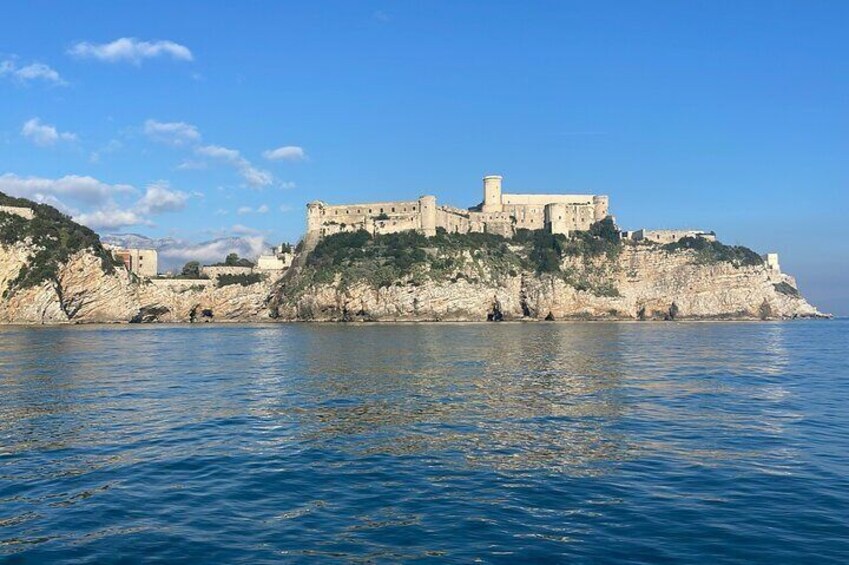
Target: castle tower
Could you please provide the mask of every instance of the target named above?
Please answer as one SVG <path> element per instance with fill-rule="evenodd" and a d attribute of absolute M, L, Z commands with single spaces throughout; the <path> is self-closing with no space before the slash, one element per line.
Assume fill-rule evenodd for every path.
<path fill-rule="evenodd" d="M 501 194 L 502 196 L 502 177 L 498 175 L 490 175 L 483 178 L 484 190 L 483 212 L 502 212 L 503 210 Z"/>
<path fill-rule="evenodd" d="M 420 229 L 421 233 L 427 237 L 432 237 L 436 235 L 436 196 L 425 195 L 427 196 L 422 196 L 418 199 L 419 209 Z"/>
<path fill-rule="evenodd" d="M 779 261 L 779 257 L 778 253 L 768 253 L 763 256 L 765 263 L 769 270 L 775 273 L 780 273 L 781 271 Z"/>
<path fill-rule="evenodd" d="M 313 201 L 307 204 L 307 233 L 314 232 L 319 232 L 321 228 L 321 215 L 324 207 L 324 203 L 320 201 Z"/>
<path fill-rule="evenodd" d="M 593 197 L 594 213 L 594 221 L 597 222 L 602 220 L 609 215 L 609 197 L 605 195 L 598 195 Z"/>
<path fill-rule="evenodd" d="M 550 233 L 568 235 L 567 218 L 567 205 L 562 203 L 549 203 L 544 206 L 544 228 Z"/>

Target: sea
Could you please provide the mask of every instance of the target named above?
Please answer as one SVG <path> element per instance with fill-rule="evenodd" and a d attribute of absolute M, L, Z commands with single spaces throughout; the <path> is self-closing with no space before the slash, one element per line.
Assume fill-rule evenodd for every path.
<path fill-rule="evenodd" d="M 743 323 L 603 323 L 159 325 L 155 326 L 0 327 L 0 563 L 373 563 L 430 562 L 473 563 L 849 563 L 849 320 Z"/>

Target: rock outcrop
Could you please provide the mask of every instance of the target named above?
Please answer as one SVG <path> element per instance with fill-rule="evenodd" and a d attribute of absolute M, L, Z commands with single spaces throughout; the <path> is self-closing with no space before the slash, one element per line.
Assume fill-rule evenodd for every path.
<path fill-rule="evenodd" d="M 659 245 L 624 245 L 615 262 L 603 259 L 588 263 L 582 258 L 564 259 L 564 268 L 579 274 L 585 282 L 594 275 L 604 279 L 610 290 L 599 294 L 590 288 L 580 289 L 560 275 L 482 272 L 479 265 L 438 280 L 408 281 L 378 287 L 363 283 L 342 286 L 339 280 L 310 286 L 297 294 L 287 296 L 285 288 L 280 289 L 272 304 L 277 318 L 286 320 L 349 321 L 483 321 L 488 320 L 589 320 L 780 319 L 824 316 L 801 296 L 792 277 L 771 271 L 765 266 L 735 266 L 727 261 L 701 265 L 694 251 L 665 252 Z"/>
<path fill-rule="evenodd" d="M 621 241 L 611 219 L 597 224 L 593 230 L 570 238 L 532 231 L 510 240 L 490 234 L 438 234 L 430 239 L 414 232 L 375 236 L 362 232 L 332 236 L 319 242 L 307 240 L 282 280 L 220 286 L 207 280 L 139 280 L 113 261 L 95 233 L 47 206 L 29 203 L 37 212 L 27 217 L 0 212 L 0 323 L 39 324 L 54 323 L 328 321 L 464 321 L 614 319 L 639 320 L 724 319 L 776 319 L 825 316 L 802 297 L 793 278 L 768 267 L 752 250 L 699 240 L 676 246 Z M 10 204 L 23 205 L 28 201 L 4 197 Z"/>
<path fill-rule="evenodd" d="M 88 251 L 80 251 L 72 256 L 68 262 L 59 268 L 56 280 L 50 280 L 33 287 L 9 291 L 0 301 L 0 323 L 35 324 L 66 323 L 165 322 L 246 322 L 270 320 L 265 304 L 271 290 L 271 283 L 267 281 L 248 286 L 232 285 L 219 288 L 204 281 L 195 281 L 207 284 L 195 284 L 191 281 L 178 281 L 184 284 L 161 285 L 148 281 L 138 281 L 123 268 L 117 268 L 110 274 L 103 271 L 100 258 Z M 32 250 L 24 242 L 9 246 L 0 245 L 0 289 L 8 289 L 9 284 L 28 263 Z"/>

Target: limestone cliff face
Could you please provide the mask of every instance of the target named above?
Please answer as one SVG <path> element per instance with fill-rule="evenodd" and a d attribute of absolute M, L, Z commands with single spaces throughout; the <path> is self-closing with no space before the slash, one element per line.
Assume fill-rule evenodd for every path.
<path fill-rule="evenodd" d="M 442 277 L 400 281 L 377 288 L 364 282 L 341 284 L 338 276 L 335 282 L 310 285 L 287 297 L 284 286 L 266 281 L 246 287 L 231 285 L 222 288 L 188 281 L 165 284 L 135 281 L 123 268 L 106 275 L 99 258 L 88 251 L 79 252 L 60 268 L 57 280 L 13 292 L 0 299 L 0 323 L 40 324 L 45 323 L 171 322 L 342 321 L 355 320 L 392 321 L 484 321 L 489 316 L 507 320 L 636 319 L 765 319 L 824 316 L 798 293 L 793 277 L 769 271 L 765 266 L 736 267 L 726 261 L 702 265 L 692 251 L 668 253 L 656 246 L 624 246 L 616 259 L 566 258 L 562 267 L 575 276 L 567 283 L 563 276 L 518 272 L 494 272 L 491 268 L 468 265 Z M 0 289 L 5 289 L 27 263 L 32 251 L 24 242 L 0 247 Z"/>
<path fill-rule="evenodd" d="M 0 323 L 40 324 L 59 323 L 92 323 L 143 322 L 260 321 L 270 319 L 265 304 L 272 285 L 266 282 L 244 287 L 233 285 L 220 288 L 187 284 L 180 286 L 158 286 L 153 283 L 138 282 L 121 267 L 111 274 L 104 274 L 99 257 L 87 251 L 82 251 L 73 255 L 68 262 L 59 268 L 57 280 L 45 282 L 37 286 L 8 292 L 0 301 Z M 0 288 L 5 290 L 28 262 L 33 250 L 23 241 L 10 246 L 0 245 Z"/>
<path fill-rule="evenodd" d="M 341 285 L 338 278 L 335 282 L 311 286 L 294 297 L 279 293 L 272 306 L 280 319 L 329 321 L 348 320 L 400 321 L 405 320 L 480 321 L 493 316 L 507 320 L 635 319 L 769 319 L 824 316 L 799 295 L 792 277 L 771 272 L 764 266 L 736 267 L 726 261 L 701 265 L 693 251 L 665 252 L 658 246 L 638 246 L 626 245 L 615 260 L 574 258 L 564 260 L 563 267 L 586 283 L 577 286 L 610 289 L 600 295 L 590 290 L 579 290 L 559 276 L 528 273 L 481 273 L 479 265 L 440 280 L 427 279 L 423 282 L 402 282 L 378 288 L 367 284 Z"/>
<path fill-rule="evenodd" d="M 245 287 L 238 285 L 231 285 L 220 288 L 213 286 L 160 286 L 149 282 L 139 284 L 137 296 L 141 307 L 133 321 L 142 322 L 257 322 L 270 320 L 270 314 L 266 305 L 271 289 L 271 284 L 267 282 L 258 283 Z"/>

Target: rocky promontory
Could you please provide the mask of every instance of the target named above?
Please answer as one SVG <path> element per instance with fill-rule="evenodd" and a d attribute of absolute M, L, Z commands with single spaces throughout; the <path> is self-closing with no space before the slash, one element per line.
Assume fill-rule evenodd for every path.
<path fill-rule="evenodd" d="M 292 268 L 279 279 L 224 286 L 205 280 L 139 279 L 114 260 L 93 231 L 77 224 L 53 208 L 0 194 L 0 205 L 29 207 L 34 213 L 31 218 L 0 211 L 0 323 L 38 324 L 51 323 L 332 321 L 622 320 L 780 319 L 825 316 L 802 297 L 793 278 L 768 267 L 759 255 L 747 249 L 690 237 L 668 245 L 621 240 L 612 220 L 600 222 L 590 230 L 569 237 L 520 229 L 513 239 L 485 233 L 449 234 L 442 231 L 430 238 L 412 231 L 375 236 L 363 231 L 333 235 L 313 245 L 302 246 Z"/>
<path fill-rule="evenodd" d="M 570 238 L 541 231 L 520 233 L 510 240 L 493 234 L 440 234 L 430 239 L 413 232 L 373 236 L 363 232 L 335 235 L 323 240 L 307 258 L 302 269 L 279 283 L 271 302 L 272 314 L 282 320 L 353 321 L 606 320 L 664 320 L 781 319 L 824 316 L 801 296 L 792 277 L 770 269 L 752 250 L 691 237 L 669 245 L 621 240 L 611 222 Z"/>

